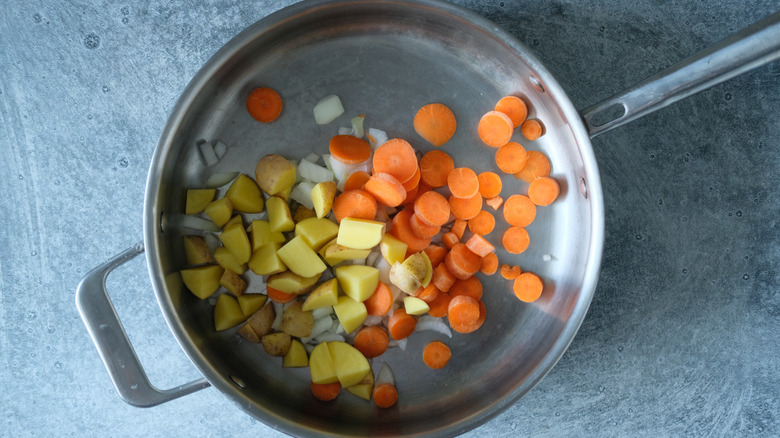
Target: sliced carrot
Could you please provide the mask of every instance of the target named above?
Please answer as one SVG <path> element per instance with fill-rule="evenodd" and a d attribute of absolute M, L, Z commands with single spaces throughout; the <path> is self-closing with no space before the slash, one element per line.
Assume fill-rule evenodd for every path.
<path fill-rule="evenodd" d="M 540 206 L 546 206 L 552 203 L 558 196 L 560 192 L 560 187 L 557 181 L 553 178 L 544 176 L 534 179 L 530 184 L 528 190 L 528 196 L 533 203 Z"/>
<path fill-rule="evenodd" d="M 347 179 L 344 184 L 344 191 L 355 190 L 361 190 L 370 177 L 370 174 L 364 171 L 356 171 L 350 175 Z"/>
<path fill-rule="evenodd" d="M 421 180 L 421 172 L 418 165 L 418 167 L 415 173 L 412 177 L 412 178 L 408 180 L 402 184 L 405 190 L 408 192 L 418 187 L 419 184 Z"/>
<path fill-rule="evenodd" d="M 335 399 L 339 394 L 341 390 L 341 386 L 340 382 L 336 381 L 336 382 L 324 384 L 319 384 L 312 382 L 310 386 L 312 394 L 319 400 L 324 401 L 330 401 Z"/>
<path fill-rule="evenodd" d="M 538 177 L 549 176 L 551 169 L 551 165 L 549 159 L 542 153 L 538 151 L 528 151 L 526 163 L 522 170 L 515 174 L 515 178 L 522 180 L 529 183 Z"/>
<path fill-rule="evenodd" d="M 468 221 L 468 228 L 472 233 L 484 236 L 492 232 L 495 226 L 495 219 L 493 215 L 486 211 L 482 210 L 473 218 Z"/>
<path fill-rule="evenodd" d="M 490 111 L 482 116 L 478 124 L 478 137 L 487 145 L 496 148 L 500 147 L 509 142 L 514 130 L 514 126 L 510 117 L 503 113 L 498 111 Z"/>
<path fill-rule="evenodd" d="M 483 324 L 485 320 L 486 316 L 486 308 L 483 301 L 478 301 L 479 309 L 480 314 L 477 320 L 474 324 L 465 327 L 461 327 L 461 333 L 470 333 L 480 328 Z"/>
<path fill-rule="evenodd" d="M 429 191 L 420 195 L 415 202 L 414 207 L 415 215 L 429 225 L 440 226 L 444 225 L 450 219 L 450 206 L 447 199 L 439 193 L 434 191 Z"/>
<path fill-rule="evenodd" d="M 481 263 L 480 257 L 469 249 L 465 244 L 458 243 L 450 250 L 445 260 L 445 264 L 448 271 L 457 279 L 465 279 L 473 275 L 479 270 Z"/>
<path fill-rule="evenodd" d="M 503 202 L 503 198 L 500 196 L 495 196 L 497 197 L 490 198 L 485 200 L 485 203 L 495 210 L 499 209 Z"/>
<path fill-rule="evenodd" d="M 513 280 L 517 278 L 522 272 L 520 266 L 511 266 L 505 264 L 501 266 L 500 273 L 502 277 L 508 280 Z"/>
<path fill-rule="evenodd" d="M 377 209 L 377 203 L 373 196 L 364 190 L 350 190 L 340 193 L 334 200 L 332 210 L 338 222 L 347 217 L 372 220 L 376 217 Z"/>
<path fill-rule="evenodd" d="M 467 248 L 480 257 L 480 258 L 486 256 L 486 255 L 495 251 L 495 247 L 487 240 L 483 237 L 475 233 L 472 237 L 467 240 L 465 244 Z"/>
<path fill-rule="evenodd" d="M 541 296 L 543 289 L 543 282 L 539 276 L 531 272 L 526 271 L 521 274 L 514 280 L 513 291 L 516 297 L 522 301 L 527 302 L 533 302 Z"/>
<path fill-rule="evenodd" d="M 396 387 L 392 384 L 388 382 L 384 382 L 374 387 L 372 395 L 375 404 L 381 408 L 388 408 L 394 406 L 398 399 L 398 392 Z"/>
<path fill-rule="evenodd" d="M 419 288 L 421 289 L 416 296 L 421 299 L 427 303 L 429 303 L 436 299 L 436 298 L 440 292 L 432 281 L 428 286 Z"/>
<path fill-rule="evenodd" d="M 379 173 L 387 173 L 393 176 L 402 184 L 406 182 L 413 177 L 418 168 L 418 161 L 414 150 L 408 142 L 402 139 L 397 138 L 389 140 L 380 146 L 374 151 L 373 164 L 374 174 Z"/>
<path fill-rule="evenodd" d="M 448 174 L 454 170 L 454 161 L 450 155 L 440 150 L 433 150 L 423 155 L 419 162 L 419 166 L 421 174 L 422 181 L 434 188 L 442 187 L 447 185 Z"/>
<path fill-rule="evenodd" d="M 433 273 L 431 282 L 432 281 L 439 290 L 444 293 L 448 292 L 454 283 L 456 279 L 448 270 L 445 263 L 441 263 L 435 267 Z"/>
<path fill-rule="evenodd" d="M 458 219 L 468 220 L 478 215 L 482 208 L 483 198 L 478 194 L 470 198 L 459 198 L 452 196 L 449 199 L 451 213 Z"/>
<path fill-rule="evenodd" d="M 417 197 L 421 194 L 420 191 L 420 185 L 418 184 L 417 186 L 410 190 L 406 190 L 406 197 L 404 201 L 403 201 L 401 205 L 408 205 L 413 204 L 416 200 Z"/>
<path fill-rule="evenodd" d="M 455 244 L 459 243 L 459 239 L 455 233 L 453 232 L 449 232 L 442 235 L 442 241 L 445 245 L 447 248 L 451 249 Z"/>
<path fill-rule="evenodd" d="M 458 332 L 467 332 L 470 327 L 476 324 L 479 319 L 480 313 L 480 309 L 478 301 L 467 295 L 460 295 L 452 298 L 448 307 L 448 314 L 447 312 L 448 321 L 452 329 Z"/>
<path fill-rule="evenodd" d="M 467 226 L 467 221 L 462 219 L 456 219 L 453 224 L 451 230 L 454 234 L 455 233 L 458 238 L 459 239 L 463 237 L 465 230 Z"/>
<path fill-rule="evenodd" d="M 270 287 L 266 287 L 266 291 L 268 298 L 275 302 L 282 304 L 288 303 L 296 299 L 298 295 L 284 292 Z"/>
<path fill-rule="evenodd" d="M 504 172 L 510 174 L 514 174 L 520 171 L 525 166 L 527 159 L 527 152 L 523 146 L 518 143 L 510 141 L 498 149 L 495 155 L 495 161 L 499 169 Z"/>
<path fill-rule="evenodd" d="M 502 244 L 507 251 L 513 254 L 518 254 L 524 252 L 528 247 L 530 243 L 529 235 L 525 228 L 513 226 L 507 229 L 503 235 L 502 240 Z"/>
<path fill-rule="evenodd" d="M 369 159 L 371 154 L 371 149 L 370 145 L 366 140 L 350 135 L 336 135 L 330 139 L 329 146 L 330 154 L 339 161 L 346 164 L 356 164 L 361 163 Z"/>
<path fill-rule="evenodd" d="M 536 210 L 536 206 L 529 197 L 522 195 L 513 195 L 508 198 L 504 204 L 503 211 L 504 218 L 510 225 L 520 227 L 526 227 L 532 223 L 535 218 Z"/>
<path fill-rule="evenodd" d="M 479 194 L 479 180 L 476 173 L 470 168 L 461 167 L 454 170 L 448 174 L 448 187 L 453 196 L 457 198 L 471 198 Z"/>
<path fill-rule="evenodd" d="M 452 111 L 446 105 L 439 103 L 433 103 L 424 106 L 418 110 L 413 121 L 413 125 L 416 132 L 428 142 L 437 147 L 441 146 L 449 140 L 454 135 L 457 126 L 456 119 Z"/>
<path fill-rule="evenodd" d="M 453 298 L 460 295 L 466 295 L 471 297 L 476 300 L 480 300 L 483 294 L 483 287 L 481 282 L 475 275 L 464 280 L 458 279 L 455 282 L 448 293 Z"/>
<path fill-rule="evenodd" d="M 528 119 L 522 123 L 521 127 L 521 131 L 525 137 L 529 140 L 535 140 L 541 137 L 544 133 L 544 128 L 540 121 L 535 119 Z"/>
<path fill-rule="evenodd" d="M 355 348 L 361 352 L 368 359 L 382 355 L 387 350 L 389 342 L 389 337 L 385 329 L 378 326 L 367 326 L 360 329 L 355 336 L 353 344 Z"/>
<path fill-rule="evenodd" d="M 374 173 L 364 185 L 364 190 L 371 194 L 378 202 L 389 207 L 395 207 L 401 204 L 406 199 L 406 191 L 400 181 L 390 174 L 381 172 Z"/>
<path fill-rule="evenodd" d="M 447 365 L 451 357 L 451 350 L 447 345 L 439 341 L 433 341 L 426 345 L 423 351 L 423 362 L 429 367 L 433 369 L 440 369 Z"/>
<path fill-rule="evenodd" d="M 408 247 L 407 250 L 412 253 L 418 252 L 424 250 L 431 242 L 431 238 L 420 238 L 416 236 L 411 228 L 410 221 L 412 215 L 414 214 L 412 209 L 407 207 L 396 214 L 392 220 L 392 228 L 390 232 L 393 236 L 406 243 Z"/>
<path fill-rule="evenodd" d="M 528 111 L 526 103 L 523 100 L 516 96 L 506 96 L 498 101 L 494 109 L 507 115 L 511 120 L 515 128 L 519 127 L 526 119 Z"/>
<path fill-rule="evenodd" d="M 428 314 L 434 317 L 440 318 L 446 316 L 448 308 L 451 298 L 447 292 L 438 291 L 439 292 L 434 300 L 428 303 L 429 307 Z"/>
<path fill-rule="evenodd" d="M 279 94 L 273 89 L 266 87 L 260 87 L 252 90 L 247 98 L 246 105 L 247 110 L 252 117 L 256 120 L 263 123 L 269 123 L 277 119 L 282 110 L 282 100 Z"/>
<path fill-rule="evenodd" d="M 411 315 L 407 314 L 403 308 L 398 308 L 393 312 L 388 321 L 388 330 L 390 335 L 396 340 L 401 340 L 406 338 L 412 334 L 416 326 L 417 320 Z"/>
<path fill-rule="evenodd" d="M 419 219 L 419 217 L 417 214 L 413 214 L 410 218 L 410 227 L 415 235 L 420 238 L 430 238 L 438 234 L 441 229 L 441 227 L 434 225 L 429 225 L 424 221 Z"/>
<path fill-rule="evenodd" d="M 486 275 L 491 275 L 495 274 L 498 268 L 499 263 L 497 255 L 494 253 L 490 253 L 481 258 L 480 272 Z"/>
<path fill-rule="evenodd" d="M 392 306 L 393 300 L 392 292 L 388 286 L 380 280 L 375 290 L 363 303 L 365 306 L 368 315 L 378 316 L 382 316 L 388 313 Z"/>
<path fill-rule="evenodd" d="M 445 258 L 447 253 L 447 249 L 436 245 L 430 245 L 424 250 L 430 259 L 432 266 L 436 266 L 442 262 L 443 262 Z"/>
<path fill-rule="evenodd" d="M 493 172 L 487 171 L 479 174 L 478 177 L 480 195 L 485 198 L 492 198 L 498 196 L 502 189 L 502 182 L 500 176 Z"/>

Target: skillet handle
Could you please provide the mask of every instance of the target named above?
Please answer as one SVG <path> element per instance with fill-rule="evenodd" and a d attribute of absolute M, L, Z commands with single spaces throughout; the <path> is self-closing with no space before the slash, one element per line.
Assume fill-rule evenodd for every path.
<path fill-rule="evenodd" d="M 205 379 L 200 379 L 166 390 L 159 390 L 150 383 L 136 355 L 106 290 L 106 279 L 111 271 L 144 252 L 144 243 L 138 243 L 87 273 L 78 285 L 76 293 L 76 306 L 108 371 L 115 388 L 122 399 L 129 404 L 139 407 L 151 407 L 211 386 Z"/>
<path fill-rule="evenodd" d="M 641 83 L 600 103 L 586 109 L 580 113 L 591 137 L 627 123 L 696 93 L 767 63 L 780 58 L 780 11 L 756 23 L 698 54 L 679 63 Z M 608 116 L 615 113 L 615 119 Z M 594 123 L 594 117 L 601 120 Z"/>

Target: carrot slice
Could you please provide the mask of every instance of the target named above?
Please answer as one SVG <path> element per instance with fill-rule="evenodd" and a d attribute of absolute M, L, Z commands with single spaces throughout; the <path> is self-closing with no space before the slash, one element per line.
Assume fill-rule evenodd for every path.
<path fill-rule="evenodd" d="M 544 133 L 544 128 L 540 121 L 536 119 L 528 119 L 522 123 L 521 127 L 521 131 L 525 137 L 529 140 L 535 140 L 541 137 Z"/>
<path fill-rule="evenodd" d="M 493 215 L 486 211 L 482 210 L 473 218 L 468 221 L 468 228 L 472 233 L 484 236 L 492 232 L 495 226 L 495 219 Z"/>
<path fill-rule="evenodd" d="M 372 220 L 376 217 L 377 209 L 377 203 L 373 196 L 364 190 L 350 190 L 340 193 L 334 200 L 332 210 L 338 222 L 347 217 Z"/>
<path fill-rule="evenodd" d="M 355 190 L 361 190 L 370 177 L 370 174 L 364 171 L 356 171 L 350 175 L 347 179 L 344 184 L 344 191 Z"/>
<path fill-rule="evenodd" d="M 517 278 L 522 272 L 520 266 L 510 266 L 505 264 L 501 266 L 500 275 L 504 278 L 508 280 L 513 280 Z"/>
<path fill-rule="evenodd" d="M 284 292 L 270 287 L 266 287 L 266 291 L 268 298 L 275 302 L 282 304 L 288 303 L 296 299 L 298 295 Z"/>
<path fill-rule="evenodd" d="M 486 308 L 482 300 L 478 301 L 479 311 L 479 316 L 477 320 L 474 324 L 465 327 L 461 327 L 462 333 L 470 333 L 480 328 L 483 324 L 485 320 L 486 316 Z"/>
<path fill-rule="evenodd" d="M 476 300 L 480 300 L 483 294 L 483 287 L 481 282 L 475 275 L 464 280 L 458 279 L 455 282 L 448 293 L 453 298 L 460 295 L 466 295 L 471 297 Z"/>
<path fill-rule="evenodd" d="M 436 298 L 440 292 L 432 281 L 428 286 L 419 288 L 423 290 L 418 292 L 417 297 L 421 299 L 427 303 L 429 303 L 436 299 Z"/>
<path fill-rule="evenodd" d="M 419 162 L 422 181 L 434 188 L 442 187 L 447 185 L 447 178 L 450 172 L 454 171 L 454 161 L 450 155 L 440 150 L 433 150 L 423 155 Z"/>
<path fill-rule="evenodd" d="M 379 172 L 380 173 L 374 173 L 364 185 L 364 189 L 369 193 L 380 203 L 389 207 L 395 207 L 401 204 L 406 199 L 406 191 L 401 183 L 391 174 Z"/>
<path fill-rule="evenodd" d="M 480 308 L 477 300 L 467 295 L 460 295 L 452 298 L 448 307 L 448 314 L 447 312 L 448 321 L 452 329 L 462 333 L 467 332 L 470 327 L 476 324 L 479 319 L 480 313 Z"/>
<path fill-rule="evenodd" d="M 447 179 L 448 188 L 454 197 L 459 198 L 471 198 L 479 194 L 479 181 L 475 172 L 469 168 L 461 167 L 463 168 L 457 168 L 450 172 Z"/>
<path fill-rule="evenodd" d="M 511 120 L 515 128 L 519 127 L 525 121 L 528 112 L 526 103 L 518 97 L 514 96 L 506 96 L 498 101 L 494 109 L 507 115 Z"/>
<path fill-rule="evenodd" d="M 416 172 L 412 177 L 412 178 L 402 184 L 405 190 L 408 192 L 418 187 L 419 184 L 421 180 L 421 172 L 418 165 Z"/>
<path fill-rule="evenodd" d="M 393 300 L 392 292 L 388 286 L 380 280 L 375 290 L 363 303 L 365 305 L 368 315 L 377 316 L 381 316 L 387 314 L 390 310 L 392 306 Z"/>
<path fill-rule="evenodd" d="M 246 105 L 247 110 L 254 119 L 262 123 L 270 123 L 277 119 L 282 110 L 282 100 L 279 94 L 273 89 L 266 87 L 260 87 L 252 90 L 247 98 Z"/>
<path fill-rule="evenodd" d="M 428 314 L 434 317 L 440 318 L 446 316 L 448 308 L 451 298 L 447 292 L 440 291 L 436 297 L 432 302 L 428 302 L 429 307 Z"/>
<path fill-rule="evenodd" d="M 503 198 L 500 196 L 495 196 L 497 197 L 490 198 L 485 200 L 485 203 L 495 210 L 499 209 L 503 202 Z"/>
<path fill-rule="evenodd" d="M 379 408 L 388 408 L 394 405 L 398 399 L 398 393 L 397 389 L 393 384 L 386 382 L 375 386 L 372 394 L 374 402 Z"/>
<path fill-rule="evenodd" d="M 448 292 L 454 283 L 456 279 L 449 271 L 446 266 L 446 263 L 441 263 L 435 267 L 433 273 L 431 282 L 432 281 L 439 290 L 444 293 Z"/>
<path fill-rule="evenodd" d="M 519 172 L 515 174 L 515 178 L 522 180 L 529 183 L 538 177 L 549 176 L 551 169 L 551 165 L 549 159 L 542 153 L 538 151 L 527 151 L 528 155 L 525 166 Z"/>
<path fill-rule="evenodd" d="M 420 238 L 431 238 L 437 234 L 438 234 L 441 229 L 441 227 L 434 225 L 429 225 L 424 221 L 419 219 L 419 217 L 416 213 L 411 216 L 410 221 L 410 227 L 415 235 Z"/>
<path fill-rule="evenodd" d="M 509 142 L 514 130 L 514 126 L 512 120 L 504 113 L 497 111 L 490 111 L 482 116 L 478 124 L 478 137 L 487 145 L 496 148 L 500 147 Z"/>
<path fill-rule="evenodd" d="M 531 272 L 526 271 L 521 274 L 514 280 L 513 291 L 516 297 L 522 301 L 527 302 L 533 302 L 541 296 L 543 289 L 543 282 L 539 276 Z"/>
<path fill-rule="evenodd" d="M 480 195 L 485 198 L 492 198 L 498 196 L 502 189 L 502 182 L 500 176 L 493 172 L 487 171 L 479 174 L 478 177 Z"/>
<path fill-rule="evenodd" d="M 468 220 L 478 215 L 482 207 L 483 198 L 478 194 L 471 198 L 457 198 L 452 195 L 449 199 L 451 213 L 457 218 L 465 220 Z"/>
<path fill-rule="evenodd" d="M 446 247 L 450 249 L 456 244 L 460 241 L 456 234 L 453 232 L 449 232 L 442 235 L 442 240 Z"/>
<path fill-rule="evenodd" d="M 539 177 L 532 181 L 528 189 L 528 196 L 533 203 L 540 206 L 546 206 L 552 203 L 558 196 L 560 192 L 560 187 L 557 181 L 550 177 Z"/>
<path fill-rule="evenodd" d="M 498 268 L 499 263 L 497 255 L 494 253 L 490 253 L 481 258 L 480 272 L 486 275 L 491 275 L 495 274 Z"/>
<path fill-rule="evenodd" d="M 449 140 L 454 135 L 457 126 L 456 119 L 452 111 L 446 105 L 439 103 L 433 103 L 424 106 L 418 110 L 413 121 L 413 125 L 416 132 L 428 142 L 437 147 L 441 146 Z"/>
<path fill-rule="evenodd" d="M 450 206 L 447 199 L 439 193 L 434 191 L 429 191 L 420 195 L 415 202 L 414 207 L 415 215 L 429 225 L 440 226 L 444 225 L 450 219 Z"/>
<path fill-rule="evenodd" d="M 454 234 L 455 233 L 458 238 L 459 239 L 463 237 L 465 230 L 467 226 L 467 221 L 463 219 L 456 219 L 453 224 L 451 230 Z"/>
<path fill-rule="evenodd" d="M 374 174 L 379 173 L 387 173 L 393 176 L 402 184 L 414 177 L 414 175 L 418 168 L 418 161 L 414 150 L 408 142 L 402 139 L 397 138 L 389 140 L 380 146 L 374 151 L 373 164 Z"/>
<path fill-rule="evenodd" d="M 442 262 L 443 262 L 445 258 L 447 253 L 447 249 L 436 245 L 430 245 L 424 250 L 430 259 L 432 266 L 436 266 Z"/>
<path fill-rule="evenodd" d="M 458 243 L 450 250 L 445 260 L 445 264 L 448 271 L 457 279 L 465 279 L 473 275 L 479 270 L 481 263 L 481 258 L 473 252 L 464 244 Z"/>
<path fill-rule="evenodd" d="M 510 225 L 520 227 L 526 227 L 532 223 L 535 218 L 536 210 L 536 206 L 532 200 L 528 197 L 523 195 L 513 195 L 508 198 L 504 204 L 503 211 L 504 218 Z"/>
<path fill-rule="evenodd" d="M 406 197 L 404 201 L 403 201 L 401 205 L 406 205 L 413 204 L 416 200 L 417 197 L 421 194 L 420 189 L 420 185 L 418 184 L 417 186 L 410 190 L 406 190 Z"/>
<path fill-rule="evenodd" d="M 495 247 L 487 240 L 483 237 L 475 233 L 466 243 L 466 247 L 481 258 L 495 251 Z"/>
<path fill-rule="evenodd" d="M 329 146 L 330 154 L 339 161 L 346 164 L 358 164 L 368 160 L 371 154 L 371 149 L 370 144 L 366 141 L 351 135 L 336 135 L 330 139 Z"/>
<path fill-rule="evenodd" d="M 319 400 L 324 401 L 330 401 L 335 399 L 339 394 L 341 390 L 341 386 L 340 382 L 336 381 L 336 382 L 324 384 L 319 384 L 312 382 L 310 386 L 312 394 Z"/>
<path fill-rule="evenodd" d="M 398 340 L 405 339 L 413 333 L 416 326 L 417 320 L 411 315 L 407 314 L 405 310 L 401 308 L 395 310 L 388 320 L 388 330 L 393 339 Z"/>
<path fill-rule="evenodd" d="M 495 155 L 495 161 L 499 169 L 504 172 L 510 174 L 514 174 L 520 171 L 525 166 L 527 159 L 527 152 L 523 146 L 518 143 L 510 141 L 498 149 Z"/>
<path fill-rule="evenodd" d="M 448 363 L 451 357 L 451 350 L 447 345 L 439 341 L 433 341 L 426 345 L 423 351 L 423 362 L 429 367 L 433 369 L 441 369 Z"/>
<path fill-rule="evenodd" d="M 406 243 L 408 247 L 407 250 L 412 253 L 424 250 L 431 242 L 431 238 L 420 238 L 416 236 L 411 228 L 410 221 L 412 215 L 414 214 L 412 209 L 406 208 L 396 214 L 392 221 L 392 228 L 390 232 L 393 236 Z"/>
<path fill-rule="evenodd" d="M 502 244 L 507 251 L 513 254 L 518 254 L 524 252 L 528 247 L 530 243 L 530 239 L 528 233 L 525 228 L 513 226 L 506 230 L 502 238 Z"/>
<path fill-rule="evenodd" d="M 368 359 L 382 355 L 387 350 L 389 342 L 389 337 L 387 333 L 383 328 L 376 326 L 368 326 L 360 329 L 355 336 L 353 344 L 355 348 L 361 352 Z"/>

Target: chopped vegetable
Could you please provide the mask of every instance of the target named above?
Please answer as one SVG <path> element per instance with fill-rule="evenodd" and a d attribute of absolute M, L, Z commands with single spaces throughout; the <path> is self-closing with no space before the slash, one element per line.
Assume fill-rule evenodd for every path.
<path fill-rule="evenodd" d="M 558 196 L 560 192 L 560 187 L 557 181 L 550 177 L 543 176 L 535 179 L 530 183 L 528 190 L 528 196 L 533 203 L 540 206 L 546 206 L 552 203 Z"/>
<path fill-rule="evenodd" d="M 314 106 L 313 110 L 316 123 L 321 125 L 330 123 L 344 113 L 344 109 L 338 96 L 334 95 L 330 95 L 323 98 Z"/>
<path fill-rule="evenodd" d="M 444 187 L 447 183 L 449 174 L 454 170 L 454 161 L 450 155 L 440 150 L 433 150 L 423 155 L 419 162 L 419 166 L 421 173 L 421 180 L 433 188 Z"/>
<path fill-rule="evenodd" d="M 433 369 L 441 369 L 448 363 L 451 357 L 451 351 L 449 347 L 440 341 L 433 341 L 426 345 L 423 351 L 423 362 L 429 367 Z"/>
<path fill-rule="evenodd" d="M 393 384 L 387 383 L 383 383 L 376 386 L 373 391 L 373 398 L 376 405 L 381 408 L 388 408 L 394 405 L 397 401 L 398 397 L 398 393 L 397 389 Z"/>
<path fill-rule="evenodd" d="M 377 148 L 374 153 L 373 162 L 373 166 L 374 174 L 379 173 L 386 173 L 391 175 L 398 180 L 402 184 L 412 178 L 417 171 L 418 167 L 418 162 L 413 148 L 408 142 L 402 139 L 395 138 L 389 140 Z"/>
<path fill-rule="evenodd" d="M 524 136 L 529 140 L 535 140 L 541 137 L 544 133 L 544 128 L 542 124 L 538 120 L 534 119 L 529 119 L 522 123 L 521 130 Z"/>
<path fill-rule="evenodd" d="M 413 125 L 417 134 L 434 146 L 438 147 L 443 145 L 454 135 L 457 125 L 456 119 L 450 108 L 443 104 L 439 103 L 433 103 L 424 106 L 418 110 L 413 120 Z"/>
<path fill-rule="evenodd" d="M 468 227 L 471 232 L 478 235 L 484 236 L 491 233 L 495 226 L 495 219 L 493 215 L 486 211 L 482 210 L 473 218 L 468 221 Z"/>
<path fill-rule="evenodd" d="M 529 183 L 538 177 L 549 176 L 551 169 L 551 165 L 549 159 L 542 153 L 538 151 L 527 151 L 527 158 L 525 166 L 519 172 L 515 174 L 516 178 Z"/>
<path fill-rule="evenodd" d="M 389 339 L 387 332 L 382 328 L 375 326 L 368 327 L 364 327 L 358 331 L 354 339 L 354 347 L 359 351 L 367 358 L 373 358 L 381 355 L 387 350 Z"/>
<path fill-rule="evenodd" d="M 518 143 L 510 141 L 499 148 L 495 155 L 495 161 L 498 168 L 502 171 L 509 174 L 514 174 L 520 171 L 525 166 L 527 159 L 527 153 L 524 147 Z"/>
<path fill-rule="evenodd" d="M 249 95 L 246 102 L 246 107 L 250 115 L 256 120 L 263 123 L 268 123 L 272 122 L 278 118 L 282 110 L 282 100 L 279 94 L 273 89 L 266 87 L 260 87 L 252 90 Z"/>
<path fill-rule="evenodd" d="M 494 110 L 506 114 L 511 120 L 515 128 L 519 127 L 526 119 L 528 112 L 527 106 L 523 100 L 515 96 L 505 96 L 499 100 L 495 106 Z"/>
<path fill-rule="evenodd" d="M 499 263 L 497 255 L 494 253 L 490 253 L 483 257 L 482 257 L 481 261 L 480 272 L 486 275 L 491 275 L 495 274 L 498 268 Z"/>
<path fill-rule="evenodd" d="M 524 252 L 528 247 L 530 243 L 530 238 L 527 230 L 523 227 L 512 226 L 507 229 L 503 235 L 502 240 L 502 244 L 507 251 L 513 254 L 518 254 Z"/>
<path fill-rule="evenodd" d="M 312 393 L 318 400 L 325 401 L 330 401 L 335 399 L 339 394 L 341 390 L 341 385 L 338 381 L 330 383 L 318 384 L 311 381 L 311 389 Z"/>
<path fill-rule="evenodd" d="M 541 296 L 543 289 L 543 284 L 541 278 L 534 273 L 526 271 L 522 273 L 514 280 L 513 291 L 518 299 L 525 302 L 533 302 Z"/>
<path fill-rule="evenodd" d="M 532 223 L 536 214 L 536 205 L 529 197 L 522 195 L 512 195 L 505 201 L 503 209 L 503 214 L 504 218 L 510 225 L 520 227 L 526 227 Z"/>
<path fill-rule="evenodd" d="M 482 116 L 478 124 L 478 136 L 485 144 L 491 147 L 498 148 L 509 142 L 514 130 L 514 126 L 512 120 L 504 113 L 497 111 L 489 111 Z"/>

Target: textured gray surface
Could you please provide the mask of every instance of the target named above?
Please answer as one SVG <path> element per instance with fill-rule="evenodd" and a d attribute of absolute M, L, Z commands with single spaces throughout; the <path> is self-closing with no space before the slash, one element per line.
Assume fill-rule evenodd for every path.
<path fill-rule="evenodd" d="M 515 406 L 467 436 L 660 436 L 777 436 L 780 432 L 780 297 L 778 291 L 780 276 L 780 192 L 780 62 L 731 80 L 594 140 L 606 197 L 606 245 L 601 277 L 590 311 L 573 344 L 553 371 Z M 0 343 L 0 436 L 204 436 L 269 436 L 280 435 L 249 417 L 212 388 L 148 410 L 125 405 L 116 395 L 74 306 L 74 288 L 89 269 L 140 239 L 145 176 L 157 138 L 179 93 L 207 58 L 244 27 L 290 2 L 78 1 L 9 0 L 0 9 L 0 177 Z M 777 1 L 685 3 L 649 0 L 630 2 L 567 1 L 461 2 L 500 24 L 530 46 L 556 76 L 579 109 L 593 104 L 778 9 Z M 153 383 L 165 388 L 199 376 L 166 327 L 151 290 L 143 259 L 137 259 L 110 276 L 109 285 L 118 311 Z"/>

